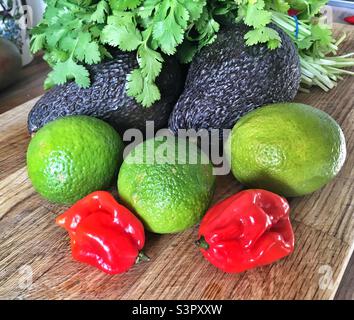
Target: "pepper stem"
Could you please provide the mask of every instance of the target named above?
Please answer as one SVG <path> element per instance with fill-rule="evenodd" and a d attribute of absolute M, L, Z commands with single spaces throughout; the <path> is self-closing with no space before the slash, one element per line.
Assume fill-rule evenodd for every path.
<path fill-rule="evenodd" d="M 203 235 L 199 240 L 195 241 L 196 246 L 198 246 L 200 248 L 207 250 L 209 249 L 209 245 L 206 241 Z"/>
<path fill-rule="evenodd" d="M 144 262 L 150 261 L 150 258 L 146 255 L 145 254 L 145 253 L 141 251 L 138 256 L 137 255 L 136 262 L 134 263 L 138 264 Z"/>

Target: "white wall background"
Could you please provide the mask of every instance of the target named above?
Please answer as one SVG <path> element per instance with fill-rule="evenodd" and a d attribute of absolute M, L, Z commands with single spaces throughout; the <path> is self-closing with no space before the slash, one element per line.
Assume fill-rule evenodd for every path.
<path fill-rule="evenodd" d="M 27 4 L 31 6 L 33 10 L 34 18 L 34 25 L 35 25 L 41 20 L 43 12 L 44 12 L 45 4 L 43 0 L 26 0 Z"/>

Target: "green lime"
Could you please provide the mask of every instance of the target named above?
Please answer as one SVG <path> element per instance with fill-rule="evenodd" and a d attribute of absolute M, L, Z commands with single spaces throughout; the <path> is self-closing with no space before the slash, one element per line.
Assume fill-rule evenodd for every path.
<path fill-rule="evenodd" d="M 339 125 L 325 112 L 307 105 L 294 103 L 285 103 L 266 106 L 249 113 L 238 122 L 233 129 L 230 138 L 229 145 L 231 157 L 231 166 L 233 174 L 241 183 L 250 187 L 266 189 L 285 196 L 302 196 L 313 192 L 321 188 L 335 177 L 343 166 L 346 156 L 346 147 L 344 135 Z"/>
<path fill-rule="evenodd" d="M 137 146 L 125 159 L 120 169 L 118 181 L 118 191 L 122 200 L 135 211 L 142 220 L 149 231 L 162 234 L 179 232 L 187 229 L 199 222 L 207 210 L 213 195 L 215 178 L 213 174 L 213 168 L 207 156 L 193 143 L 188 143 L 184 140 L 171 137 L 163 140 L 151 139 Z"/>
<path fill-rule="evenodd" d="M 123 143 L 118 133 L 109 125 L 101 120 L 86 116 L 69 116 L 49 123 L 39 130 L 32 139 L 29 145 L 27 153 L 27 162 L 28 174 L 36 191 L 50 201 L 65 204 L 71 204 L 82 198 L 91 192 L 109 187 L 115 176 L 122 160 Z"/>

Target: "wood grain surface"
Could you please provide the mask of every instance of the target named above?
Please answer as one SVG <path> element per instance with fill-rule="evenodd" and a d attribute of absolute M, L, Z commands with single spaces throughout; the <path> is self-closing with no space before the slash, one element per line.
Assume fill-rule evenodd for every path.
<path fill-rule="evenodd" d="M 321 190 L 307 197 L 291 199 L 291 215 L 296 238 L 296 248 L 293 255 L 274 264 L 237 275 L 224 274 L 205 261 L 193 244 L 197 236 L 197 226 L 181 234 L 160 236 L 149 234 L 145 251 L 152 258 L 151 262 L 141 264 L 122 275 L 108 276 L 91 267 L 73 261 L 70 255 L 69 240 L 66 232 L 55 225 L 54 218 L 66 208 L 48 203 L 35 193 L 27 177 L 25 165 L 25 153 L 29 138 L 26 127 L 27 114 L 35 102 L 31 101 L 0 115 L 0 298 L 5 299 L 189 299 L 332 299 L 335 295 L 354 248 L 354 78 L 347 78 L 336 88 L 328 94 L 316 89 L 310 94 L 298 94 L 297 101 L 311 104 L 331 114 L 343 128 L 347 140 L 348 156 L 345 166 L 337 178 Z M 232 176 L 218 178 L 214 202 L 233 194 L 242 188 Z M 350 32 L 343 50 L 354 50 L 354 32 Z M 351 294 L 342 298 L 354 299 Z"/>

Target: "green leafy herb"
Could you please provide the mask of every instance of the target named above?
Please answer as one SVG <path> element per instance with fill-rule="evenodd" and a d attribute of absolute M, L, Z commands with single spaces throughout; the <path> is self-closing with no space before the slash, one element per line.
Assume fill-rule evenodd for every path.
<path fill-rule="evenodd" d="M 40 25 L 32 29 L 31 46 L 33 53 L 43 49 L 47 52 L 44 57 L 53 69 L 49 74 L 44 87 L 49 88 L 56 84 L 63 84 L 69 80 L 75 80 L 78 85 L 85 88 L 90 87 L 90 75 L 85 65 L 99 63 L 104 57 L 108 55 L 104 46 L 100 40 L 100 35 L 104 26 L 97 24 L 105 22 L 107 13 L 109 9 L 107 1 L 103 0 L 94 5 L 92 5 L 90 0 L 47 0 L 47 8 L 43 20 Z"/>
<path fill-rule="evenodd" d="M 342 73 L 352 74 L 342 68 L 354 65 L 352 55 L 334 57 L 343 38 L 336 42 L 329 27 L 320 22 L 320 10 L 329 1 L 325 0 L 47 0 L 46 11 L 42 22 L 32 30 L 31 47 L 33 52 L 45 51 L 44 58 L 53 69 L 45 83 L 46 88 L 73 80 L 80 86 L 85 88 L 90 86 L 90 76 L 86 66 L 100 62 L 105 58 L 111 58 L 109 48 L 116 47 L 123 51 L 136 51 L 138 67 L 127 76 L 127 93 L 147 108 L 162 97 L 155 81 L 161 72 L 164 61 L 163 55 L 177 55 L 181 62 L 190 63 L 197 52 L 214 41 L 223 23 L 243 23 L 249 26 L 250 30 L 244 38 L 247 45 L 265 44 L 271 49 L 277 49 L 281 44 L 281 39 L 277 31 L 270 27 L 270 23 L 276 24 L 288 34 L 298 48 L 301 60 L 303 84 L 307 86 L 318 85 L 326 91 L 334 86 Z M 298 35 L 295 34 L 296 20 L 287 14 L 290 8 L 298 10 Z"/>

